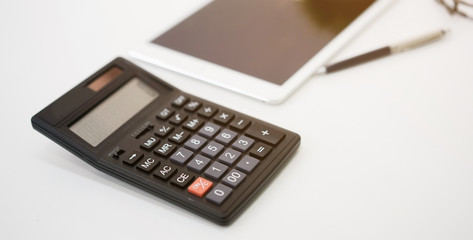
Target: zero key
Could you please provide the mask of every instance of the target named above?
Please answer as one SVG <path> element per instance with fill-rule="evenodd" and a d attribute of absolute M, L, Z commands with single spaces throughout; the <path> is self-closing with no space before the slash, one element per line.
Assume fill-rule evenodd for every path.
<path fill-rule="evenodd" d="M 284 138 L 285 134 L 277 130 L 266 125 L 265 125 L 258 123 L 253 123 L 250 127 L 246 132 L 246 134 L 261 141 L 265 142 L 272 145 L 276 145 L 282 138 Z"/>

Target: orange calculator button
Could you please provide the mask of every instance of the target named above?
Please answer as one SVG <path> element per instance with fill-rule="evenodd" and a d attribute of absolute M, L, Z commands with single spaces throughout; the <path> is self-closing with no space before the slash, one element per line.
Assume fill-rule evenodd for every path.
<path fill-rule="evenodd" d="M 199 197 L 201 197 L 210 189 L 213 184 L 212 182 L 204 178 L 200 177 L 192 183 L 188 188 L 188 192 L 189 192 Z"/>

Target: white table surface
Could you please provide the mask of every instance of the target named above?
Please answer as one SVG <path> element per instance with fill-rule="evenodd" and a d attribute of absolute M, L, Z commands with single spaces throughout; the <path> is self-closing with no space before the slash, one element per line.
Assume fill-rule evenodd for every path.
<path fill-rule="evenodd" d="M 302 140 L 300 148 L 291 161 L 249 208 L 229 227 L 221 227 L 95 169 L 32 129 L 30 118 L 48 104 L 117 56 L 129 58 L 126 51 L 139 41 L 146 41 L 151 31 L 166 28 L 202 2 L 193 0 L 163 1 L 138 0 L 134 1 L 91 0 L 73 1 L 45 0 L 0 1 L 0 78 L 4 86 L 0 87 L 2 170 L 0 174 L 0 239 L 291 239 L 473 239 L 473 21 L 451 16 L 433 0 L 398 0 L 333 59 L 340 59 L 445 26 L 451 31 L 443 40 L 427 46 L 333 74 L 310 79 L 287 101 L 279 105 L 270 105 L 131 59 L 148 70 L 183 90 L 300 133 Z"/>

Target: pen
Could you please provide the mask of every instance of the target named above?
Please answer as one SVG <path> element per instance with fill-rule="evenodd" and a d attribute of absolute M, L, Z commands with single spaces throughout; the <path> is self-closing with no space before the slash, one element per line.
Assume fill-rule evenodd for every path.
<path fill-rule="evenodd" d="M 363 63 L 383 57 L 409 50 L 414 48 L 434 41 L 435 40 L 439 39 L 445 35 L 447 31 L 445 30 L 439 30 L 407 41 L 389 46 L 382 47 L 378 49 L 347 59 L 333 64 L 326 65 L 320 68 L 317 72 L 317 74 L 325 74 L 333 72 L 357 65 Z"/>

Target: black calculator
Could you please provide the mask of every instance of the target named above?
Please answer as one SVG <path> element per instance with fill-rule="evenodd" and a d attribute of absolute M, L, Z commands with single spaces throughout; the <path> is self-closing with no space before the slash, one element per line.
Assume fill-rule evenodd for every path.
<path fill-rule="evenodd" d="M 300 136 L 295 133 L 184 92 L 178 89 L 122 58 L 117 58 L 100 70 L 32 117 L 32 124 L 34 128 L 96 168 L 222 225 L 228 224 L 243 211 L 268 182 L 291 157 L 300 144 Z"/>

